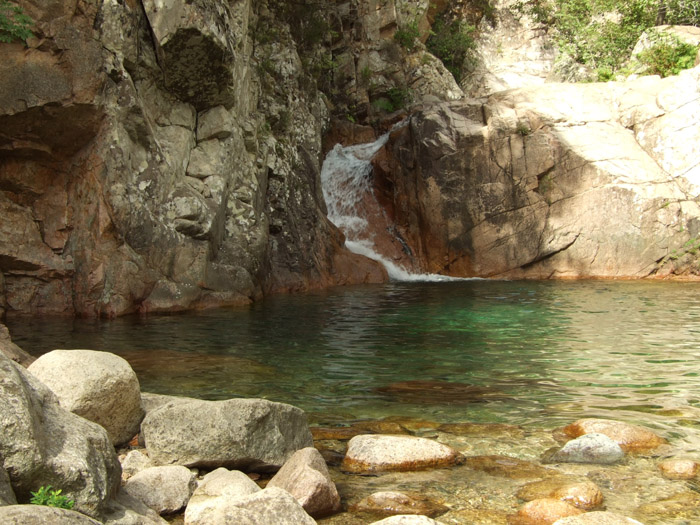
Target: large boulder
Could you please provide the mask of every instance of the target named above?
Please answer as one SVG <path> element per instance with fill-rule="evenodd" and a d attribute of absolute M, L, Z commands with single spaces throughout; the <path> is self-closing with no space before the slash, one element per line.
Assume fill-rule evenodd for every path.
<path fill-rule="evenodd" d="M 168 522 L 162 518 L 157 512 L 146 505 L 138 499 L 131 497 L 123 490 L 118 493 L 116 498 L 109 501 L 106 506 L 103 515 L 105 525 L 167 525 Z"/>
<path fill-rule="evenodd" d="M 361 435 L 353 437 L 349 442 L 346 455 L 341 467 L 344 471 L 356 473 L 370 473 L 386 471 L 405 471 L 449 467 L 461 462 L 463 458 L 459 452 L 446 445 L 428 439 L 408 436 L 382 435 Z"/>
<path fill-rule="evenodd" d="M 8 506 L 0 507 L 0 522 L 4 525 L 101 525 L 101 522 L 95 520 L 85 515 L 73 510 L 37 505 L 12 505 Z"/>
<path fill-rule="evenodd" d="M 75 509 L 91 516 L 98 516 L 107 499 L 115 495 L 120 483 L 120 467 L 114 449 L 104 428 L 60 407 L 55 395 L 26 370 L 0 354 L 0 405 L 3 409 L 0 413 L 0 454 L 2 465 L 7 472 L 18 501 L 28 502 L 32 492 L 43 486 L 50 485 L 75 501 Z"/>
<path fill-rule="evenodd" d="M 118 445 L 129 441 L 139 430 L 139 425 L 144 416 L 138 378 L 126 360 L 114 354 L 90 350 L 55 350 L 43 355 L 30 366 L 29 370 L 55 393 L 64 408 L 104 427 L 107 431 L 113 444 Z"/>
<path fill-rule="evenodd" d="M 174 466 L 161 466 L 144 469 L 133 476 L 124 484 L 123 490 L 131 496 L 141 501 L 150 508 L 162 515 L 176 513 L 186 506 L 196 487 L 196 475 L 184 466 L 172 465 Z"/>
<path fill-rule="evenodd" d="M 232 504 L 232 501 L 260 491 L 260 487 L 241 471 L 230 471 L 224 468 L 219 468 L 204 476 L 191 497 L 185 512 L 185 523 L 206 523 L 207 516 L 216 512 L 216 509 L 225 507 Z"/>
<path fill-rule="evenodd" d="M 318 450 L 312 447 L 308 447 L 295 452 L 270 481 L 267 487 L 278 487 L 286 490 L 296 498 L 307 513 L 314 517 L 320 517 L 340 511 L 340 497 L 335 485 L 332 480 L 325 461 Z"/>
<path fill-rule="evenodd" d="M 216 501 L 216 505 L 208 507 L 206 511 L 194 517 L 186 512 L 185 517 L 185 525 L 227 525 L 233 523 L 241 525 L 315 525 L 315 520 L 307 514 L 294 497 L 284 490 L 276 487 L 271 487 L 246 496 L 235 498 L 221 498 Z"/>
<path fill-rule="evenodd" d="M 312 445 L 313 441 L 304 411 L 290 405 L 259 399 L 233 399 L 221 401 L 207 401 L 188 399 L 168 403 L 148 413 L 141 426 L 150 458 L 159 465 L 175 464 L 208 468 L 225 467 L 229 468 L 259 470 L 278 470 L 295 451 Z"/>
<path fill-rule="evenodd" d="M 5 469 L 0 466 L 0 506 L 17 504 L 17 500 L 11 485 L 9 477 Z"/>

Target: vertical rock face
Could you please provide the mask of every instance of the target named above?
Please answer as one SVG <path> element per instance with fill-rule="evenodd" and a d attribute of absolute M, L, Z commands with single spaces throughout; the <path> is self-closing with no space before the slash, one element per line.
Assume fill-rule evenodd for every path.
<path fill-rule="evenodd" d="M 288 24 L 278 17 L 278 2 L 185 2 L 71 0 L 38 3 L 28 0 L 19 3 L 36 22 L 35 38 L 24 44 L 2 44 L 4 60 L 0 67 L 0 249 L 0 311 L 112 316 L 134 311 L 164 311 L 248 302 L 266 290 L 301 289 L 349 281 L 383 280 L 385 275 L 376 266 L 345 251 L 340 234 L 326 220 L 318 186 L 321 134 L 327 120 L 326 107 L 314 84 L 310 86 Z M 348 278 L 339 268 L 357 267 Z M 262 39 L 262 27 L 275 37 Z"/>
<path fill-rule="evenodd" d="M 700 232 L 700 217 L 696 130 L 700 129 L 699 67 L 669 79 L 644 78 L 617 84 L 553 84 L 498 93 L 487 99 L 431 105 L 413 116 L 409 127 L 394 136 L 387 153 L 375 163 L 375 184 L 404 239 L 408 240 L 414 258 L 428 271 L 455 275 L 523 278 L 576 277 L 640 277 L 698 273 L 696 249 Z"/>

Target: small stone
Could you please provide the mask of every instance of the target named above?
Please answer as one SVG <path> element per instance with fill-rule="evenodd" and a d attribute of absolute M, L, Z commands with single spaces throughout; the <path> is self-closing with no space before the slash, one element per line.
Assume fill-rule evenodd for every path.
<path fill-rule="evenodd" d="M 643 427 L 618 421 L 591 418 L 578 420 L 571 424 L 558 430 L 570 438 L 576 438 L 585 434 L 596 433 L 604 434 L 618 443 L 624 452 L 647 452 L 667 443 L 665 439 Z"/>
<path fill-rule="evenodd" d="M 161 515 L 175 513 L 182 509 L 186 506 L 196 487 L 196 477 L 190 470 L 182 466 L 163 466 L 148 468 L 134 475 L 125 483 L 123 490 L 132 497 L 138 499 Z"/>
<path fill-rule="evenodd" d="M 326 516 L 338 512 L 340 508 L 340 497 L 332 480 L 326 464 L 319 451 L 312 447 L 308 447 L 295 452 L 266 486 L 282 488 L 294 496 L 308 514 L 314 517 Z"/>
<path fill-rule="evenodd" d="M 624 459 L 624 452 L 618 443 L 606 435 L 601 433 L 589 433 L 568 442 L 560 449 L 551 454 L 547 454 L 543 460 L 546 463 L 579 463 L 602 464 L 611 464 L 616 463 Z"/>
<path fill-rule="evenodd" d="M 500 476 L 512 479 L 528 479 L 548 477 L 556 474 L 556 471 L 541 466 L 530 462 L 506 456 L 494 455 L 488 456 L 472 456 L 466 458 L 466 465 L 475 470 L 483 471 L 496 476 Z"/>
<path fill-rule="evenodd" d="M 373 522 L 369 525 L 443 525 L 443 524 L 426 516 L 406 515 L 399 515 L 386 518 L 379 521 Z"/>
<path fill-rule="evenodd" d="M 223 106 L 217 106 L 199 114 L 197 121 L 197 142 L 214 139 L 225 139 L 231 135 L 233 127 L 233 121 L 231 113 Z"/>
<path fill-rule="evenodd" d="M 424 495 L 415 493 L 407 493 L 391 491 L 375 492 L 350 507 L 351 511 L 358 512 L 365 512 L 383 515 L 424 515 L 432 518 L 448 512 L 449 508 L 433 501 Z"/>
<path fill-rule="evenodd" d="M 544 498 L 531 501 L 522 506 L 516 515 L 509 517 L 509 525 L 550 525 L 554 523 L 558 520 L 565 517 L 580 515 L 583 511 L 567 503 L 557 499 L 549 498 Z"/>
<path fill-rule="evenodd" d="M 554 525 L 644 525 L 641 523 L 631 518 L 614 513 L 605 511 L 598 511 L 594 512 L 590 512 L 576 516 L 572 516 L 560 519 L 555 522 Z"/>
<path fill-rule="evenodd" d="M 603 502 L 603 495 L 598 486 L 588 480 L 581 480 L 570 477 L 556 477 L 530 483 L 520 488 L 517 493 L 517 497 L 525 501 L 531 501 L 536 499 L 549 498 L 557 499 L 569 503 L 578 508 L 585 510 L 590 510 L 600 506 Z"/>
<path fill-rule="evenodd" d="M 349 442 L 346 456 L 341 466 L 342 470 L 355 473 L 372 473 L 386 471 L 402 471 L 419 470 L 452 466 L 462 461 L 462 457 L 460 453 L 452 448 L 434 441 L 422 438 L 406 436 L 374 435 L 361 435 L 353 438 Z"/>
<path fill-rule="evenodd" d="M 695 478 L 697 476 L 700 465 L 694 461 L 690 460 L 676 459 L 669 459 L 659 463 L 658 467 L 665 478 L 675 480 L 686 480 Z"/>
<path fill-rule="evenodd" d="M 139 450 L 131 450 L 123 457 L 119 457 L 122 469 L 122 480 L 125 481 L 139 472 L 147 468 L 154 467 L 155 465 L 143 451 Z"/>

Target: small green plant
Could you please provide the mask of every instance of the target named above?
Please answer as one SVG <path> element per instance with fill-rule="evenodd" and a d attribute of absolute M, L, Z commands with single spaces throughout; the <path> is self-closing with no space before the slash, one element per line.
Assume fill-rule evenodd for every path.
<path fill-rule="evenodd" d="M 411 53 L 415 49 L 417 40 L 421 34 L 418 25 L 418 18 L 415 18 L 413 21 L 402 27 L 397 30 L 394 35 L 394 40 Z"/>
<path fill-rule="evenodd" d="M 682 41 L 673 35 L 661 35 L 657 34 L 652 36 L 653 46 L 643 51 L 637 56 L 637 60 L 646 67 L 646 73 L 658 75 L 665 77 L 676 75 L 682 70 L 692 68 L 700 46 L 695 46 Z"/>
<path fill-rule="evenodd" d="M 516 125 L 516 132 L 522 136 L 524 137 L 530 135 L 532 131 L 531 130 L 528 124 L 524 121 L 518 121 Z"/>
<path fill-rule="evenodd" d="M 24 41 L 33 36 L 31 29 L 34 24 L 31 18 L 25 14 L 22 8 L 9 2 L 8 0 L 0 0 L 0 42 L 8 43 L 17 40 Z"/>
<path fill-rule="evenodd" d="M 31 492 L 32 496 L 30 502 L 31 504 L 42 505 L 66 509 L 72 509 L 74 505 L 74 501 L 63 495 L 61 489 L 52 490 L 50 485 L 41 487 L 35 492 Z"/>
<path fill-rule="evenodd" d="M 396 108 L 394 106 L 391 101 L 385 98 L 380 98 L 372 102 L 372 106 L 377 110 L 384 111 L 390 113 L 394 112 Z"/>
<path fill-rule="evenodd" d="M 360 74 L 361 80 L 363 85 L 368 85 L 370 81 L 372 74 L 371 70 L 369 66 L 365 66 L 360 70 Z"/>
<path fill-rule="evenodd" d="M 461 80 L 466 66 L 473 61 L 472 54 L 476 47 L 473 36 L 475 28 L 463 22 L 455 21 L 448 23 L 442 19 L 438 19 L 435 23 L 426 44 L 429 51 L 443 62 L 445 66 L 452 74 L 457 82 Z"/>

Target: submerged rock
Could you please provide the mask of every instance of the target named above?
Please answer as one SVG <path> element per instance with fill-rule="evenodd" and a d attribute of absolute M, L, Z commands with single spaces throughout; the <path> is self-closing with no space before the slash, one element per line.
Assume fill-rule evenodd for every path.
<path fill-rule="evenodd" d="M 638 508 L 635 514 L 641 520 L 651 519 L 669 522 L 673 521 L 678 522 L 695 523 L 700 522 L 700 494 L 693 491 L 687 491 L 678 493 L 664 499 L 642 505 Z"/>
<path fill-rule="evenodd" d="M 290 405 L 259 399 L 233 399 L 222 401 L 205 401 L 193 399 L 185 399 L 168 403 L 148 413 L 141 426 L 149 456 L 157 464 L 176 464 L 209 468 L 223 467 L 256 470 L 278 470 L 295 451 L 313 445 L 313 440 L 303 411 Z"/>
<path fill-rule="evenodd" d="M 426 516 L 404 515 L 397 515 L 373 522 L 369 525 L 442 525 L 442 522 L 434 520 Z"/>
<path fill-rule="evenodd" d="M 668 479 L 679 480 L 686 480 L 696 478 L 700 470 L 700 465 L 695 461 L 684 459 L 669 459 L 663 461 L 658 464 L 658 467 L 664 477 Z"/>
<path fill-rule="evenodd" d="M 391 491 L 383 491 L 374 493 L 351 506 L 350 510 L 354 512 L 365 512 L 383 515 L 423 515 L 433 518 L 449 511 L 449 508 L 434 501 L 422 494 Z"/>
<path fill-rule="evenodd" d="M 576 516 L 567 517 L 557 520 L 553 525 L 643 525 L 638 521 L 615 513 L 603 511 L 598 511 L 594 512 L 590 512 Z"/>
<path fill-rule="evenodd" d="M 313 517 L 325 516 L 339 511 L 341 506 L 340 499 L 336 487 L 331 478 L 325 461 L 319 452 L 314 447 L 308 447 L 295 452 L 272 479 L 268 483 L 267 487 L 278 487 L 287 491 L 297 499 L 307 513 Z"/>
<path fill-rule="evenodd" d="M 555 477 L 526 484 L 519 489 L 517 493 L 517 497 L 525 501 L 531 501 L 536 499 L 549 498 L 564 501 L 578 508 L 585 510 L 590 510 L 601 506 L 604 499 L 602 492 L 597 485 L 590 481 L 569 477 Z"/>
<path fill-rule="evenodd" d="M 477 436 L 490 437 L 494 436 L 513 437 L 523 437 L 524 431 L 520 426 L 495 423 L 454 423 L 452 424 L 442 424 L 436 429 L 439 431 L 462 436 Z"/>
<path fill-rule="evenodd" d="M 542 462 L 549 463 L 580 463 L 603 464 L 614 464 L 624 459 L 624 452 L 620 446 L 616 441 L 604 434 L 594 432 L 594 433 L 585 434 L 577 438 L 567 442 L 562 448 L 553 452 L 545 454 Z"/>
<path fill-rule="evenodd" d="M 129 441 L 139 430 L 140 423 L 144 416 L 138 378 L 126 360 L 114 354 L 90 350 L 55 350 L 41 356 L 29 367 L 29 371 L 52 390 L 57 395 L 62 407 L 100 425 L 106 429 L 114 445 L 119 445 Z"/>
<path fill-rule="evenodd" d="M 512 479 L 526 479 L 541 478 L 556 475 L 557 471 L 549 469 L 528 461 L 506 456 L 494 455 L 488 456 L 471 456 L 466 458 L 465 462 L 467 466 L 475 470 L 480 470 L 492 475 L 505 477 Z"/>
<path fill-rule="evenodd" d="M 660 446 L 667 443 L 666 439 L 643 427 L 619 421 L 592 418 L 590 419 L 581 419 L 557 431 L 570 438 L 576 438 L 585 434 L 598 433 L 604 434 L 619 444 L 623 451 L 628 452 L 648 452 L 655 449 Z"/>
<path fill-rule="evenodd" d="M 452 466 L 464 460 L 459 452 L 447 446 L 434 441 L 422 438 L 405 436 L 375 435 L 361 435 L 353 438 L 349 442 L 346 456 L 341 466 L 342 470 L 349 472 L 366 474 L 385 471 L 402 471 L 419 470 Z"/>
<path fill-rule="evenodd" d="M 564 517 L 581 515 L 583 511 L 561 500 L 549 498 L 542 498 L 533 500 L 523 505 L 516 515 L 510 517 L 508 521 L 509 525 L 550 525 Z"/>
<path fill-rule="evenodd" d="M 387 395 L 401 402 L 421 404 L 465 404 L 507 399 L 505 395 L 497 389 L 481 386 L 459 383 L 438 381 L 417 380 L 411 381 L 396 382 L 384 387 L 380 387 L 375 390 L 381 393 Z"/>

